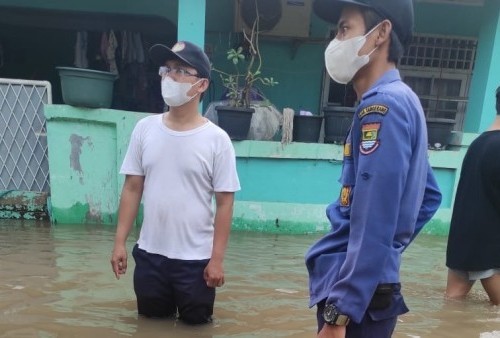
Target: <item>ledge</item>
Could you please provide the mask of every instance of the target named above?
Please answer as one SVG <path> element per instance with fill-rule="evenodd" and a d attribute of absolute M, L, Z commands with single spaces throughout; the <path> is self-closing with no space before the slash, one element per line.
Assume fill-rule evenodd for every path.
<path fill-rule="evenodd" d="M 247 140 L 245 141 L 233 141 L 233 144 L 237 157 L 246 158 L 265 158 L 288 159 L 314 159 L 342 161 L 343 156 L 343 147 L 340 145 L 316 143 L 306 143 L 294 142 L 285 145 L 279 142 L 271 141 L 261 141 Z"/>

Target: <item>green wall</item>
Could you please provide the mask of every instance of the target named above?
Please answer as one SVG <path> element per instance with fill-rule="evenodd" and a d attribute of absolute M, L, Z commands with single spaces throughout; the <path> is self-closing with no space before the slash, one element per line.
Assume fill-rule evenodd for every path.
<path fill-rule="evenodd" d="M 308 233 L 328 230 L 329 225 L 325 216 L 325 207 L 337 198 L 340 187 L 338 182 L 342 161 L 342 146 L 329 144 L 293 142 L 287 145 L 269 141 L 234 141 L 237 163 L 242 189 L 236 196 L 234 219 L 234 229 L 295 233 Z M 60 105 L 45 105 L 51 189 L 52 221 L 59 223 L 91 223 L 114 224 L 124 177 L 118 174 L 118 169 L 123 159 L 131 132 L 136 123 L 145 114 L 105 109 L 89 109 Z M 462 148 L 451 151 L 429 151 L 429 157 L 443 193 L 443 205 L 425 231 L 436 234 L 446 234 L 451 216 L 451 207 L 459 176 L 461 163 L 467 147 L 476 135 L 464 135 Z"/>
<path fill-rule="evenodd" d="M 340 166 L 323 160 L 277 159 L 260 158 L 250 159 L 239 157 L 237 166 L 241 181 L 242 190 L 237 193 L 237 200 L 272 202 L 324 204 L 331 202 L 338 196 L 338 185 L 337 180 L 340 176 Z"/>
<path fill-rule="evenodd" d="M 415 31 L 419 33 L 432 34 L 437 34 L 457 36 L 477 37 L 483 22 L 484 8 L 479 6 L 466 6 L 439 4 L 420 3 L 415 6 Z"/>
<path fill-rule="evenodd" d="M 487 129 L 494 119 L 496 114 L 495 107 L 495 91 L 500 85 L 500 64 L 498 61 L 500 58 L 500 1 L 496 0 L 488 0 L 485 8 L 479 36 L 479 42 L 473 78 L 470 87 L 469 97 L 470 103 L 467 110 L 464 130 L 468 132 L 481 132 Z"/>

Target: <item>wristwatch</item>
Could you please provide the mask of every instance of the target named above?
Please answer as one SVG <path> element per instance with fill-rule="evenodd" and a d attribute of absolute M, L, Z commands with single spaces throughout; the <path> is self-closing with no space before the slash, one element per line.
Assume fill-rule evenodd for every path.
<path fill-rule="evenodd" d="M 327 324 L 339 326 L 345 326 L 349 324 L 350 320 L 350 318 L 346 315 L 340 313 L 335 305 L 331 304 L 327 304 L 324 309 L 323 312 L 323 318 Z"/>

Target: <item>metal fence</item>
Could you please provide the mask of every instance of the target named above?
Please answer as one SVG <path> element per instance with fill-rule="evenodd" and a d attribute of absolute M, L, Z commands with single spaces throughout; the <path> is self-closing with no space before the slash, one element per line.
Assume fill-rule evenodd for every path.
<path fill-rule="evenodd" d="M 51 84 L 46 81 L 37 81 L 10 79 L 0 79 L 0 190 L 12 190 L 42 192 L 49 192 L 50 188 L 45 117 L 43 110 L 44 104 L 52 104 Z"/>

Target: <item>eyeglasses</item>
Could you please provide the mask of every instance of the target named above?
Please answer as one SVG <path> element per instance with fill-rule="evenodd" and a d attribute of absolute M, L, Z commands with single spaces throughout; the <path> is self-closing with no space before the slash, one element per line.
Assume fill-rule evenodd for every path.
<path fill-rule="evenodd" d="M 162 66 L 160 67 L 159 68 L 159 75 L 162 77 L 166 76 L 173 73 L 173 74 L 177 76 L 181 76 L 185 77 L 190 76 L 199 77 L 198 74 L 194 74 L 185 69 L 176 67 Z"/>

